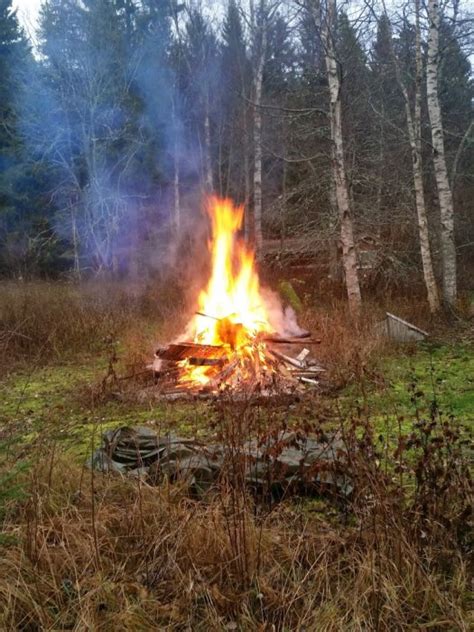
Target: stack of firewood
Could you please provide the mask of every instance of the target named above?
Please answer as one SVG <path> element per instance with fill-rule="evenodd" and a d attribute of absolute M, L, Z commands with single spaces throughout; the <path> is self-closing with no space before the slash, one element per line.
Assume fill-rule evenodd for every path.
<path fill-rule="evenodd" d="M 177 342 L 158 349 L 155 354 L 153 368 L 164 397 L 171 399 L 187 394 L 214 394 L 226 389 L 238 391 L 257 391 L 262 395 L 300 391 L 309 387 L 318 388 L 320 376 L 325 370 L 312 356 L 309 348 L 321 342 L 313 338 L 308 331 L 300 336 L 294 337 L 285 337 L 276 335 L 260 334 L 249 340 L 248 344 L 235 348 L 228 344 L 218 345 L 201 344 L 193 342 Z M 195 367 L 201 367 L 206 378 L 205 382 L 193 378 Z"/>

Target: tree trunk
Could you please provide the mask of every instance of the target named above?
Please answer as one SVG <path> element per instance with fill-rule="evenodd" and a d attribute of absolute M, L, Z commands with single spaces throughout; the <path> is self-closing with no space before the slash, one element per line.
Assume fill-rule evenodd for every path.
<path fill-rule="evenodd" d="M 173 220 L 175 233 L 179 234 L 181 219 L 180 192 L 180 177 L 179 160 L 177 142 L 175 139 L 174 164 L 173 193 L 174 215 Z"/>
<path fill-rule="evenodd" d="M 421 37 L 419 19 L 419 0 L 415 1 L 416 16 L 416 63 L 414 116 L 412 120 L 408 94 L 404 95 L 407 115 L 407 123 L 412 154 L 413 174 L 421 254 L 424 279 L 431 312 L 436 312 L 439 308 L 439 295 L 433 268 L 429 237 L 429 231 L 424 194 L 422 164 L 421 129 L 421 85 L 423 68 L 422 64 Z"/>
<path fill-rule="evenodd" d="M 173 165 L 174 169 L 173 184 L 173 228 L 176 235 L 179 235 L 181 220 L 180 191 L 180 164 L 179 147 L 175 99 L 173 99 L 173 107 L 172 111 L 174 138 Z"/>
<path fill-rule="evenodd" d="M 421 96 L 422 66 L 421 41 L 419 18 L 419 0 L 415 0 L 416 30 L 415 36 L 416 62 L 414 111 L 412 115 L 410 98 L 407 87 L 403 80 L 396 56 L 392 49 L 392 57 L 395 68 L 397 81 L 404 100 L 408 137 L 411 151 L 413 180 L 414 186 L 419 240 L 424 282 L 427 293 L 427 297 L 431 313 L 436 312 L 440 307 L 438 289 L 434 272 L 429 236 L 429 230 L 424 193 L 422 159 L 421 132 Z"/>
<path fill-rule="evenodd" d="M 439 309 L 439 299 L 437 286 L 435 277 L 433 267 L 429 237 L 429 230 L 427 218 L 423 185 L 421 149 L 418 141 L 420 129 L 419 126 L 419 119 L 412 120 L 409 104 L 407 102 L 406 106 L 407 114 L 407 124 L 411 149 L 413 176 L 415 195 L 415 203 L 417 214 L 419 239 L 424 279 L 430 310 L 433 313 Z"/>
<path fill-rule="evenodd" d="M 443 280 L 443 299 L 449 305 L 454 305 L 457 297 L 456 254 L 454 234 L 454 215 L 452 194 L 449 182 L 445 156 L 443 129 L 438 89 L 439 53 L 439 36 L 440 14 L 438 0 L 428 0 L 429 33 L 428 38 L 427 73 L 427 96 L 433 151 L 434 170 L 438 193 L 441 224 L 441 241 Z"/>
<path fill-rule="evenodd" d="M 256 61 L 256 68 L 254 82 L 253 128 L 254 160 L 253 186 L 254 212 L 254 230 L 255 250 L 257 259 L 260 259 L 262 255 L 262 245 L 263 241 L 262 232 L 262 123 L 261 104 L 262 96 L 263 74 L 266 51 L 267 35 L 267 25 L 263 23 L 261 26 L 261 34 L 258 58 Z"/>
<path fill-rule="evenodd" d="M 80 261 L 79 252 L 79 240 L 77 226 L 75 205 L 71 205 L 71 226 L 72 232 L 73 254 L 73 273 L 75 278 L 79 280 L 81 277 Z"/>
<path fill-rule="evenodd" d="M 376 236 L 379 241 L 381 238 L 381 224 L 384 187 L 384 175 L 385 153 L 385 128 L 384 121 L 385 117 L 384 106 L 382 102 L 381 107 L 382 120 L 380 127 L 379 136 L 378 177 L 377 183 L 376 206 L 376 215 L 374 219 L 376 222 Z"/>
<path fill-rule="evenodd" d="M 211 136 L 209 106 L 209 95 L 207 89 L 206 94 L 205 110 L 204 123 L 204 148 L 205 188 L 207 193 L 212 193 L 214 189 L 212 166 L 211 147 Z"/>
<path fill-rule="evenodd" d="M 346 288 L 351 311 L 358 312 L 361 305 L 361 296 L 358 272 L 356 251 L 353 232 L 353 227 L 344 161 L 344 149 L 342 129 L 340 82 L 336 57 L 333 40 L 333 34 L 329 31 L 334 25 L 336 17 L 336 5 L 335 0 L 328 0 L 327 13 L 322 32 L 322 36 L 325 53 L 325 59 L 328 78 L 330 101 L 329 113 L 332 145 L 332 173 L 340 222 L 343 269 L 344 269 Z"/>
<path fill-rule="evenodd" d="M 243 148 L 244 156 L 244 188 L 245 200 L 244 204 L 245 208 L 244 213 L 244 239 L 249 244 L 251 240 L 252 226 L 250 206 L 251 192 L 250 169 L 250 142 L 248 126 L 248 113 L 246 104 L 244 104 L 243 116 L 244 136 L 244 144 Z"/>

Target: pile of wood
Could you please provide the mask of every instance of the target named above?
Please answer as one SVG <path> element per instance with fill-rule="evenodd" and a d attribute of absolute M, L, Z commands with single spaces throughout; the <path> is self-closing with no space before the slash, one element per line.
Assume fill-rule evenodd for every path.
<path fill-rule="evenodd" d="M 276 335 L 260 334 L 256 336 L 246 345 L 235 350 L 230 344 L 210 345 L 191 342 L 177 342 L 156 350 L 153 369 L 163 397 L 167 399 L 176 399 L 188 395 L 208 396 L 225 390 L 255 392 L 265 396 L 276 394 L 301 392 L 307 388 L 318 388 L 321 375 L 325 370 L 312 355 L 310 349 L 321 341 L 311 337 L 309 331 L 297 337 L 285 337 Z M 200 374 L 205 373 L 207 383 L 192 378 L 192 370 L 195 366 L 201 368 Z"/>

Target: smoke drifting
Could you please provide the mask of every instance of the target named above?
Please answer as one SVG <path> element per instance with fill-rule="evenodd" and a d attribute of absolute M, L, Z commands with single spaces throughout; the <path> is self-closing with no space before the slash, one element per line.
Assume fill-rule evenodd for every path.
<path fill-rule="evenodd" d="M 302 334 L 304 330 L 300 328 L 297 322 L 297 315 L 293 308 L 289 305 L 284 307 L 278 294 L 270 289 L 263 287 L 261 290 L 261 294 L 264 300 L 268 315 L 268 319 L 274 330 L 283 336 L 297 336 Z"/>
<path fill-rule="evenodd" d="M 69 255 L 86 275 L 108 270 L 116 274 L 152 274 L 177 265 L 181 258 L 183 242 L 188 251 L 197 238 L 205 235 L 201 214 L 203 170 L 203 100 L 199 90 L 205 80 L 205 73 L 212 71 L 213 80 L 218 82 L 218 66 L 201 68 L 192 81 L 188 58 L 190 54 L 173 31 L 173 20 L 166 3 L 157 4 L 146 0 L 121 9 L 113 3 L 50 0 L 44 7 L 40 20 L 38 57 L 31 59 L 25 71 L 25 88 L 18 96 L 18 126 L 28 159 L 48 175 L 42 183 L 43 197 L 49 200 L 49 220 L 57 235 L 70 244 Z"/>

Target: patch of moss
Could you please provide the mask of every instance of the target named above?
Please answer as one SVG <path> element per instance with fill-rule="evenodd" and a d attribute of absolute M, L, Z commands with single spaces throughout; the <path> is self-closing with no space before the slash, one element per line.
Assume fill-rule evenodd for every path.
<path fill-rule="evenodd" d="M 49 366 L 30 372 L 16 372 L 0 383 L 0 426 L 3 430 L 2 442 L 11 452 L 18 453 L 46 436 L 49 442 L 56 442 L 78 462 L 83 462 L 100 442 L 102 433 L 107 429 L 121 426 L 150 424 L 161 432 L 173 432 L 190 436 L 208 435 L 213 412 L 211 406 L 205 402 L 132 402 L 112 400 L 94 402 L 89 398 L 79 395 L 98 382 L 105 376 L 107 362 L 102 358 L 81 357 L 74 362 Z M 472 424 L 474 417 L 474 354 L 472 346 L 459 344 L 445 345 L 423 345 L 411 352 L 404 348 L 400 348 L 380 360 L 378 369 L 379 379 L 368 378 L 364 384 L 359 383 L 347 388 L 337 403 L 323 396 L 314 404 L 303 402 L 289 410 L 268 412 L 269 424 L 275 424 L 276 414 L 281 422 L 297 426 L 302 420 L 323 419 L 336 423 L 353 415 L 365 416 L 375 423 L 375 429 L 390 442 L 395 441 L 400 429 L 407 433 L 417 415 L 428 416 L 433 400 L 445 415 L 452 415 L 462 423 Z"/>
<path fill-rule="evenodd" d="M 94 385 L 98 384 L 105 374 L 107 363 L 102 359 L 83 357 L 75 363 L 65 363 L 41 368 L 31 372 L 21 371 L 11 375 L 0 384 L 0 427 L 4 429 L 3 444 L 17 451 L 32 444 L 40 438 L 47 436 L 49 442 L 59 442 L 62 448 L 82 462 L 100 442 L 102 434 L 106 429 L 129 425 L 151 424 L 162 432 L 198 435 L 208 428 L 209 408 L 205 403 L 177 402 L 172 405 L 160 402 L 146 403 L 109 400 L 95 402 L 83 394 Z"/>
<path fill-rule="evenodd" d="M 443 414 L 455 417 L 459 422 L 472 427 L 474 420 L 474 350 L 471 345 L 459 344 L 431 344 L 425 343 L 415 349 L 400 347 L 381 359 L 378 368 L 381 380 L 368 380 L 363 384 L 352 385 L 344 392 L 344 399 L 349 406 L 359 405 L 376 423 L 377 428 L 384 429 L 391 434 L 397 433 L 399 426 L 406 431 L 415 417 L 428 415 L 431 407 L 434 403 Z"/>
<path fill-rule="evenodd" d="M 303 308 L 302 302 L 294 288 L 291 282 L 287 280 L 282 280 L 279 284 L 278 288 L 280 295 L 284 302 L 290 305 L 294 310 L 297 313 L 301 312 Z"/>

